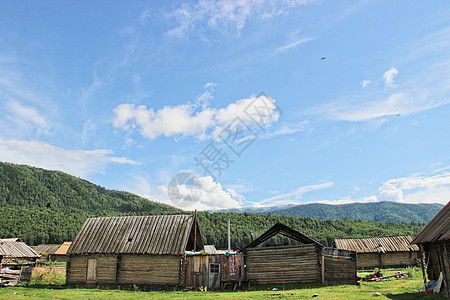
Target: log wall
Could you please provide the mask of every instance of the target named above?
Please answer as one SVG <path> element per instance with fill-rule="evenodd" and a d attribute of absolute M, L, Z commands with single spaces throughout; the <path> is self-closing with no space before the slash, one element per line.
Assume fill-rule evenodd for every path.
<path fill-rule="evenodd" d="M 357 271 L 356 252 L 331 248 L 324 248 L 322 251 L 322 263 L 321 267 L 322 271 L 322 283 L 327 285 L 350 284 L 356 284 L 357 280 Z"/>
<path fill-rule="evenodd" d="M 166 285 L 176 285 L 180 284 L 181 273 L 180 275 L 181 256 L 175 255 L 108 255 L 72 255 L 69 260 L 67 268 L 67 283 L 72 283 L 86 284 L 88 259 L 97 259 L 97 281 L 94 283 L 143 284 Z"/>
<path fill-rule="evenodd" d="M 417 261 L 419 258 L 419 251 L 410 251 L 406 252 L 398 252 L 376 253 L 357 253 L 357 265 L 358 269 L 377 268 L 382 268 L 400 266 L 407 266 L 416 265 Z"/>
<path fill-rule="evenodd" d="M 118 284 L 143 284 L 166 285 L 180 285 L 180 276 L 181 256 L 175 255 L 122 255 L 118 276 Z"/>
<path fill-rule="evenodd" d="M 285 246 L 280 247 L 260 248 L 248 248 L 245 253 L 246 277 L 248 281 L 256 284 L 273 283 L 287 283 L 310 282 L 320 282 L 320 275 L 319 250 L 316 245 L 309 244 L 307 245 Z"/>
<path fill-rule="evenodd" d="M 116 274 L 115 276 L 117 257 L 114 255 L 76 255 L 70 257 L 68 264 L 67 271 L 67 283 L 86 283 L 87 275 L 87 259 L 97 259 L 97 282 L 102 283 L 115 283 Z"/>

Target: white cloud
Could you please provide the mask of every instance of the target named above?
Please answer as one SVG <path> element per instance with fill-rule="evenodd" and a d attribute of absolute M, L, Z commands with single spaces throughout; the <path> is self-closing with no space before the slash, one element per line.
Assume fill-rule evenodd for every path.
<path fill-rule="evenodd" d="M 232 1 L 226 0 L 212 1 L 200 0 L 194 4 L 182 3 L 170 16 L 176 20 L 177 26 L 169 31 L 167 35 L 181 37 L 190 31 L 198 31 L 202 29 L 210 28 L 216 30 L 226 33 L 235 33 L 239 34 L 249 20 L 266 20 L 286 13 L 291 9 L 311 1 L 301 0 L 265 1 L 261 0 L 250 0 Z"/>
<path fill-rule="evenodd" d="M 311 40 L 313 40 L 316 38 L 310 37 L 306 38 L 299 39 L 287 45 L 280 47 L 276 49 L 275 53 L 278 53 L 295 47 L 301 44 Z"/>
<path fill-rule="evenodd" d="M 363 80 L 362 85 L 363 88 L 366 88 L 371 82 L 371 80 Z"/>
<path fill-rule="evenodd" d="M 305 186 L 297 188 L 295 191 L 280 194 L 275 196 L 264 199 L 258 204 L 270 206 L 275 205 L 288 204 L 297 203 L 296 199 L 297 200 L 302 198 L 304 193 L 316 190 L 318 190 L 330 187 L 333 185 L 333 182 L 327 182 L 319 184 Z"/>
<path fill-rule="evenodd" d="M 81 178 L 93 173 L 103 173 L 107 164 L 111 163 L 128 164 L 139 164 L 124 157 L 113 156 L 113 151 L 100 149 L 96 150 L 69 150 L 54 146 L 44 142 L 36 141 L 14 140 L 6 140 L 0 138 L 0 159 L 2 161 L 20 164 L 25 164 L 37 167 L 54 170 L 59 170 Z"/>
<path fill-rule="evenodd" d="M 428 94 L 427 90 L 411 89 L 413 90 L 391 94 L 385 99 L 377 101 L 369 101 L 365 102 L 361 99 L 349 101 L 339 101 L 317 106 L 307 110 L 311 114 L 321 115 L 328 119 L 354 122 L 367 121 L 386 116 L 395 116 L 399 114 L 403 116 L 410 115 L 434 108 L 449 103 L 450 99 L 446 98 L 440 99 L 434 99 Z"/>
<path fill-rule="evenodd" d="M 399 73 L 397 69 L 393 67 L 392 68 L 388 70 L 384 73 L 383 78 L 385 82 L 385 85 L 389 87 L 396 87 L 396 85 L 394 83 L 394 77 Z"/>
<path fill-rule="evenodd" d="M 16 128 L 19 127 L 25 128 L 26 127 L 30 130 L 35 129 L 39 133 L 43 132 L 47 132 L 52 126 L 48 120 L 43 117 L 43 113 L 32 107 L 23 105 L 16 101 L 13 101 L 6 104 L 6 108 L 9 113 L 7 118 L 11 122 L 15 124 Z"/>
<path fill-rule="evenodd" d="M 137 128 L 143 136 L 151 139 L 155 139 L 162 135 L 167 137 L 172 136 L 194 136 L 200 139 L 212 136 L 217 136 L 227 125 L 238 117 L 245 122 L 249 123 L 254 122 L 259 122 L 265 126 L 270 126 L 272 123 L 277 121 L 280 115 L 274 100 L 266 96 L 259 96 L 240 100 L 230 104 L 226 108 L 217 109 L 209 108 L 203 105 L 200 108 L 198 104 L 185 104 L 172 107 L 168 106 L 162 108 L 156 111 L 143 105 L 137 107 L 133 104 L 121 104 L 114 109 L 113 127 L 120 128 L 127 130 L 133 130 Z M 259 115 L 254 112 L 260 113 Z"/>
<path fill-rule="evenodd" d="M 171 201 L 168 195 L 169 190 L 167 186 L 163 185 L 158 186 L 159 197 L 155 198 L 159 199 L 168 204 L 176 206 L 183 209 L 194 210 L 192 209 L 205 210 L 211 210 L 242 207 L 243 202 L 245 201 L 245 197 L 239 194 L 233 189 L 224 189 L 220 183 L 214 181 L 211 176 L 206 176 L 204 177 L 195 177 L 196 182 L 201 188 L 195 191 L 195 196 L 193 196 L 192 188 L 185 185 L 186 184 L 181 184 L 171 187 L 171 188 L 175 187 L 181 198 L 185 197 L 190 200 L 176 201 Z M 154 196 L 150 198 L 155 199 Z"/>
<path fill-rule="evenodd" d="M 393 201 L 409 203 L 447 203 L 450 198 L 450 172 L 444 171 L 432 176 L 416 176 L 406 177 L 388 180 L 379 188 L 380 196 L 380 200 L 389 201 Z"/>

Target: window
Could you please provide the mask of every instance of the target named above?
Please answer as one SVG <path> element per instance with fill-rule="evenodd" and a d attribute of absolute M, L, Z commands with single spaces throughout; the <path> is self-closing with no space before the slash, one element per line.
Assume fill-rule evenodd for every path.
<path fill-rule="evenodd" d="M 210 266 L 210 273 L 217 274 L 221 273 L 220 272 L 220 264 L 215 263 L 211 263 Z"/>

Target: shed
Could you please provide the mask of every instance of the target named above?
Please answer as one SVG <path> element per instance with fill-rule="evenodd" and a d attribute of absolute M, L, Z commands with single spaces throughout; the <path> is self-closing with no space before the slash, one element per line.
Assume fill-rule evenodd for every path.
<path fill-rule="evenodd" d="M 251 283 L 261 284 L 317 282 L 325 284 L 355 284 L 357 280 L 356 267 L 356 253 L 351 251 L 341 250 L 327 247 L 307 236 L 281 223 L 277 223 L 252 242 L 242 249 L 245 255 L 245 261 L 246 267 L 245 272 L 246 280 Z M 275 246 L 261 247 L 261 244 L 279 233 L 280 234 L 293 240 L 297 241 L 298 245 Z"/>
<path fill-rule="evenodd" d="M 35 265 L 35 261 L 40 257 L 33 249 L 23 242 L 10 241 L 10 239 L 2 239 L 0 242 L 0 266 L 1 264 L 0 277 L 2 283 L 7 283 L 15 284 L 19 279 L 25 281 L 30 281 L 33 266 Z"/>
<path fill-rule="evenodd" d="M 450 203 L 449 201 L 438 214 L 432 219 L 412 242 L 414 244 L 420 245 L 422 250 L 425 252 L 425 259 L 427 267 L 428 280 L 438 280 L 442 273 L 442 283 L 441 292 L 444 291 L 448 296 L 450 293 Z"/>
<path fill-rule="evenodd" d="M 72 284 L 76 283 L 85 284 L 105 283 L 126 284 L 165 285 L 185 285 L 185 272 L 186 250 L 203 250 L 203 244 L 196 218 L 192 215 L 167 215 L 163 216 L 136 216 L 120 217 L 90 218 L 85 221 L 68 250 L 67 283 Z"/>
<path fill-rule="evenodd" d="M 67 260 L 67 251 L 70 246 L 71 242 L 65 242 L 62 244 L 41 244 L 36 246 L 32 246 L 33 249 L 44 257 L 44 260 L 53 261 L 66 262 Z"/>
<path fill-rule="evenodd" d="M 416 265 L 419 258 L 419 248 L 415 245 L 411 244 L 412 238 L 408 235 L 401 235 L 397 236 L 377 237 L 355 238 L 349 238 L 335 239 L 334 242 L 336 248 L 346 250 L 355 251 L 357 254 L 357 266 L 359 269 L 372 268 L 378 267 L 379 268 Z"/>

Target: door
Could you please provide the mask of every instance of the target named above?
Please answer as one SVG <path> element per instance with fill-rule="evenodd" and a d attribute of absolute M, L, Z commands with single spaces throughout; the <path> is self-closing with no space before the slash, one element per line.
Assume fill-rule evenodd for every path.
<path fill-rule="evenodd" d="M 87 264 L 87 282 L 96 282 L 97 280 L 97 259 L 88 259 Z"/>
<path fill-rule="evenodd" d="M 218 263 L 210 263 L 209 266 L 209 277 L 208 288 L 213 289 L 219 289 L 220 287 L 220 264 Z"/>

